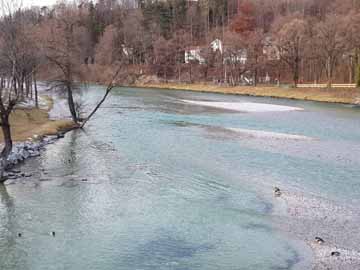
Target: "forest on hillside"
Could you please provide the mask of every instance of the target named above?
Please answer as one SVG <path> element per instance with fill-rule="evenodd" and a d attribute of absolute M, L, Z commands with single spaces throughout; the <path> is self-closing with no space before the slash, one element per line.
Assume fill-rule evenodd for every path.
<path fill-rule="evenodd" d="M 3 15 L 0 22 L 0 69 L 1 85 L 12 80 L 28 94 L 33 82 L 38 77 L 44 80 L 56 81 L 69 80 L 100 82 L 107 82 L 118 66 L 122 66 L 118 81 L 130 84 L 141 78 L 149 77 L 157 80 L 185 82 L 214 82 L 232 85 L 285 82 L 295 84 L 300 82 L 317 83 L 359 83 L 360 25 L 360 0 L 204 0 L 194 1 L 186 0 L 117 0 L 79 1 L 61 1 L 53 6 L 33 7 L 24 9 L 20 6 L 3 4 Z"/>

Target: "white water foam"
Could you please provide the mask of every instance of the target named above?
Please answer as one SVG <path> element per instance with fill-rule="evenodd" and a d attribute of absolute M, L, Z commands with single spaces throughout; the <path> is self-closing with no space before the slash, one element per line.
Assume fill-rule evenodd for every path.
<path fill-rule="evenodd" d="M 241 135 L 262 139 L 275 139 L 296 140 L 313 140 L 314 138 L 301 135 L 298 135 L 290 134 L 273 132 L 257 130 L 246 129 L 236 128 L 228 128 L 226 129 L 240 134 Z"/>
<path fill-rule="evenodd" d="M 199 101 L 185 100 L 181 100 L 184 102 L 197 105 L 211 107 L 224 109 L 229 110 L 245 112 L 274 112 L 297 111 L 302 111 L 303 109 L 298 107 L 294 107 L 279 105 L 261 103 L 243 102 L 215 102 Z"/>

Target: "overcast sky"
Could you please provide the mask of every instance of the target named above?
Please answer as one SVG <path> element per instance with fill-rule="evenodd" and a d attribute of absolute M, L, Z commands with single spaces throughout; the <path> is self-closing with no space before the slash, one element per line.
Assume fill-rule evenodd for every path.
<path fill-rule="evenodd" d="M 23 2 L 23 6 L 24 6 L 28 7 L 33 5 L 38 6 L 45 6 L 53 4 L 57 3 L 56 2 L 56 0 L 22 0 Z"/>

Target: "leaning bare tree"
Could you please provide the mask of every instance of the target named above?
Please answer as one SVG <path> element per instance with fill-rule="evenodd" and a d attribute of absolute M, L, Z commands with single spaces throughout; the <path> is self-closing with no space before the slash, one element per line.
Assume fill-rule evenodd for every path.
<path fill-rule="evenodd" d="M 72 119 L 76 126 L 82 128 L 100 107 L 110 93 L 114 86 L 116 77 L 119 76 L 120 68 L 116 68 L 113 76 L 108 85 L 103 98 L 97 105 L 87 118 L 80 117 L 76 107 L 77 103 L 75 99 L 74 93 L 77 88 L 81 87 L 78 82 L 83 82 L 83 74 L 86 68 L 83 64 L 84 61 L 82 41 L 81 37 L 87 34 L 85 29 L 77 18 L 76 12 L 70 7 L 63 6 L 59 8 L 58 15 L 51 20 L 46 22 L 42 29 L 46 31 L 42 32 L 43 49 L 50 66 L 54 68 L 51 76 L 50 83 L 53 88 L 59 89 L 66 93 L 69 109 Z"/>
<path fill-rule="evenodd" d="M 1 122 L 0 124 L 4 139 L 4 146 L 0 154 L 0 183 L 5 181 L 4 172 L 7 166 L 7 159 L 12 150 L 13 145 L 11 133 L 9 117 L 15 106 L 19 100 L 20 96 L 19 82 L 20 82 L 19 70 L 20 70 L 19 66 L 21 55 L 20 45 L 21 33 L 21 28 L 19 25 L 19 21 L 15 19 L 15 16 L 20 16 L 13 10 L 19 10 L 18 8 L 20 7 L 16 1 L 12 1 L 0 0 L 0 9 L 2 12 L 2 17 L 0 21 L 0 58 L 1 66 L 0 64 L 1 71 L 0 73 L 2 77 L 1 81 L 6 83 L 0 83 L 0 114 Z"/>
<path fill-rule="evenodd" d="M 76 39 L 76 33 L 81 30 L 76 15 L 72 9 L 65 7 L 61 7 L 58 15 L 45 23 L 42 27 L 41 35 L 39 39 L 42 44 L 43 51 L 46 56 L 48 63 L 51 68 L 50 72 L 51 76 L 50 80 L 52 87 L 60 90 L 66 93 L 70 114 L 75 124 L 79 124 L 79 120 L 74 99 L 74 92 L 77 87 L 76 80 L 81 81 L 81 49 Z"/>
<path fill-rule="evenodd" d="M 83 128 L 86 124 L 93 116 L 98 110 L 105 101 L 108 96 L 116 85 L 116 80 L 121 70 L 121 66 L 119 66 L 115 72 L 111 80 L 108 84 L 104 95 L 100 101 L 99 101 L 95 107 L 91 112 L 83 121 L 80 127 Z"/>

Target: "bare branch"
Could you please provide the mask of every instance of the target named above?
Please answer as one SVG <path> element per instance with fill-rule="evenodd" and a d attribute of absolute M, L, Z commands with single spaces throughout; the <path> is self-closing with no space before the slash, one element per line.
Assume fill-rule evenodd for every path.
<path fill-rule="evenodd" d="M 103 97 L 97 105 L 89 115 L 83 122 L 81 125 L 81 128 L 83 128 L 86 124 L 96 112 L 101 106 L 105 101 L 107 97 L 110 93 L 114 87 L 115 85 L 115 81 L 119 74 L 121 70 L 121 66 L 119 66 L 112 78 L 110 83 L 108 84 L 107 88 Z"/>

